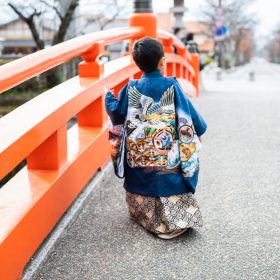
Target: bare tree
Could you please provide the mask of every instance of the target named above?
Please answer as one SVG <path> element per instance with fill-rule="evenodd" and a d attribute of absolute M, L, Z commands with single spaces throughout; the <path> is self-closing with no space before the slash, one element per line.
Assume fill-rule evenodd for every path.
<path fill-rule="evenodd" d="M 92 0 L 10 0 L 3 2 L 3 5 L 8 5 L 28 26 L 38 49 L 44 49 L 46 45 L 41 30 L 46 25 L 53 30 L 54 35 L 51 44 L 51 46 L 64 41 L 66 37 L 72 22 L 77 19 L 84 18 L 84 23 L 71 33 L 72 37 L 83 34 L 85 27 L 91 24 L 95 24 L 99 30 L 103 30 L 109 23 L 113 22 L 120 13 L 124 11 L 127 4 L 119 4 L 123 0 L 106 0 L 102 1 Z M 58 81 L 53 72 L 47 75 L 48 82 L 48 86 L 52 86 L 58 83 Z M 76 12 L 79 6 L 79 13 Z"/>
<path fill-rule="evenodd" d="M 48 23 L 52 21 L 49 19 L 53 18 L 53 22 L 51 27 L 54 34 L 53 39 L 51 44 L 54 45 L 64 41 L 65 37 L 75 13 L 76 9 L 79 4 L 79 0 L 68 0 L 68 5 L 64 5 L 63 10 L 59 0 L 24 0 L 26 1 L 18 0 L 10 0 L 7 4 L 19 17 L 22 20 L 27 24 L 30 30 L 33 37 L 35 43 L 38 49 L 44 49 L 46 43 L 42 35 L 41 29 L 44 28 L 46 17 L 49 18 Z M 47 85 L 48 87 L 52 87 L 60 82 L 60 73 L 56 70 L 51 70 L 46 73 Z M 41 25 L 42 22 L 43 27 Z"/>
<path fill-rule="evenodd" d="M 280 64 L 280 24 L 278 24 L 275 29 L 269 37 L 271 38 L 266 38 L 267 43 L 264 47 L 264 50 L 268 57 L 267 57 L 270 62 Z"/>
<path fill-rule="evenodd" d="M 63 11 L 60 6 L 60 1 L 56 0 L 40 0 L 36 1 L 32 0 L 22 1 L 12 1 L 12 0 L 8 2 L 8 6 L 27 24 L 32 34 L 34 40 L 38 49 L 42 49 L 45 47 L 45 43 L 40 33 L 39 27 L 38 23 L 41 17 L 45 16 L 48 13 L 50 18 L 53 13 L 58 17 L 54 21 L 59 22 L 58 27 L 55 31 L 53 41 L 52 43 L 53 45 L 64 41 L 66 33 L 74 16 L 75 10 L 79 4 L 79 0 L 72 0 L 68 1 L 69 3 Z"/>
<path fill-rule="evenodd" d="M 117 0 L 108 0 L 104 1 L 94 0 L 81 0 L 81 9 L 80 13 L 84 20 L 80 27 L 80 33 L 83 33 L 84 28 L 88 26 L 94 26 L 98 30 L 104 30 L 110 23 L 114 22 L 117 17 L 125 16 L 131 13 L 132 3 L 131 1 Z"/>
<path fill-rule="evenodd" d="M 244 36 L 244 29 L 250 31 L 253 35 L 254 27 L 257 22 L 256 17 L 249 14 L 247 9 L 249 5 L 256 1 L 254 0 L 241 0 L 237 1 L 233 0 L 221 0 L 224 16 L 224 23 L 228 30 L 227 36 L 222 43 L 222 46 L 229 56 L 233 57 L 236 65 L 240 63 L 239 59 L 239 55 L 240 45 Z M 202 9 L 202 13 L 207 20 L 211 26 L 212 34 L 213 38 L 215 32 L 216 10 L 219 5 L 219 0 L 205 0 L 206 4 Z M 223 61 L 223 65 L 225 66 L 225 61 Z"/>
<path fill-rule="evenodd" d="M 14 3 L 9 2 L 8 4 L 12 9 L 28 26 L 31 32 L 38 49 L 43 49 L 45 44 L 43 40 L 40 38 L 38 30 L 36 26 L 35 19 L 35 17 L 37 17 L 41 15 L 42 13 L 42 11 L 37 11 L 39 10 L 33 7 L 29 10 L 32 10 L 26 16 L 24 12 L 24 11 L 13 4 Z"/>

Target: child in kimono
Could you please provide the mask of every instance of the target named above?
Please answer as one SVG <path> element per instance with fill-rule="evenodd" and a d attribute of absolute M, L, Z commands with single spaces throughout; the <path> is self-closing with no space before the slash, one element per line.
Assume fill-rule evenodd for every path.
<path fill-rule="evenodd" d="M 170 239 L 182 234 L 190 227 L 202 227 L 202 219 L 200 210 L 194 195 L 198 179 L 199 167 L 198 152 L 201 146 L 200 137 L 206 130 L 206 124 L 201 116 L 195 109 L 177 81 L 175 77 L 165 77 L 161 74 L 165 66 L 165 59 L 162 45 L 159 41 L 151 38 L 146 37 L 134 43 L 133 52 L 133 58 L 136 64 L 144 73 L 140 80 L 130 80 L 126 86 L 121 90 L 117 100 L 108 86 L 103 87 L 106 93 L 106 109 L 111 121 L 109 128 L 109 135 L 112 146 L 112 156 L 113 162 L 122 152 L 125 158 L 122 160 L 124 176 L 124 187 L 126 191 L 126 199 L 131 217 L 149 231 L 164 239 Z M 120 143 L 122 127 L 126 133 L 122 140 L 126 143 Z M 122 145 L 123 150 L 119 151 Z"/>

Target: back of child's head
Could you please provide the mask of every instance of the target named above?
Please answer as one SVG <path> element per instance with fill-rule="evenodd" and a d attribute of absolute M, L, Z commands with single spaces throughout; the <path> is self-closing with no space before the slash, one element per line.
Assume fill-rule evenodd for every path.
<path fill-rule="evenodd" d="M 132 54 L 134 60 L 136 64 L 143 72 L 148 73 L 157 70 L 160 60 L 164 55 L 162 44 L 157 40 L 149 37 L 145 37 L 145 38 L 138 40 L 134 45 Z"/>

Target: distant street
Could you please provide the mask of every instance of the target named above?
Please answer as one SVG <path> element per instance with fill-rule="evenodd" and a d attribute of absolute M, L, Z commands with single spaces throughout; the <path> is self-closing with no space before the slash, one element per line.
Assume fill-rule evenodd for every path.
<path fill-rule="evenodd" d="M 265 83 L 266 82 L 270 83 L 279 82 L 278 86 L 280 82 L 280 64 L 275 64 L 267 62 L 260 58 L 254 58 L 252 62 L 243 66 L 237 67 L 232 70 L 224 71 L 221 75 L 223 81 L 238 81 L 242 82 L 251 81 L 251 76 L 252 72 L 254 76 L 253 80 L 257 82 L 256 87 L 261 83 Z M 202 75 L 204 81 L 211 81 L 216 79 L 218 69 L 211 64 L 203 70 Z M 222 84 L 226 85 L 225 83 Z"/>
<path fill-rule="evenodd" d="M 215 69 L 205 69 L 202 80 L 202 89 L 201 97 L 192 101 L 208 122 L 208 131 L 203 140 L 203 149 L 201 153 L 201 173 L 196 195 L 203 215 L 204 225 L 201 229 L 191 229 L 184 235 L 174 240 L 167 241 L 161 240 L 148 233 L 130 220 L 126 207 L 122 181 L 113 176 L 112 170 L 98 187 L 94 189 L 86 205 L 78 217 L 70 226 L 53 249 L 47 260 L 33 279 L 80 280 L 144 280 L 170 280 L 280 280 L 280 274 L 280 143 L 280 67 L 256 59 L 254 62 L 231 73 L 222 73 L 222 80 L 217 82 Z M 250 74 L 253 70 L 255 81 L 250 81 Z"/>

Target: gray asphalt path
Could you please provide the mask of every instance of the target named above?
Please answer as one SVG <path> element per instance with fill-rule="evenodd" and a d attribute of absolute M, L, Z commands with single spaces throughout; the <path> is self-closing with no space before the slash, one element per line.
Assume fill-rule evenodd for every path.
<path fill-rule="evenodd" d="M 186 279 L 191 280 L 267 279 L 272 280 L 280 279 L 280 205 L 280 88 L 277 84 L 268 89 L 266 84 L 239 83 L 237 80 L 218 84 L 213 83 L 213 87 L 193 102 L 208 122 L 208 131 L 204 138 L 204 148 L 201 154 L 201 174 L 196 196 L 200 205 L 204 221 L 204 227 L 200 229 L 191 229 L 184 235 L 174 240 L 164 241 L 155 237 L 130 220 L 127 212 L 121 180 L 114 178 L 112 171 L 93 192 L 91 197 L 79 216 L 63 235 L 34 279 L 59 280 L 69 279 L 98 280 L 124 279 L 131 280 L 143 279 L 152 280 Z"/>

